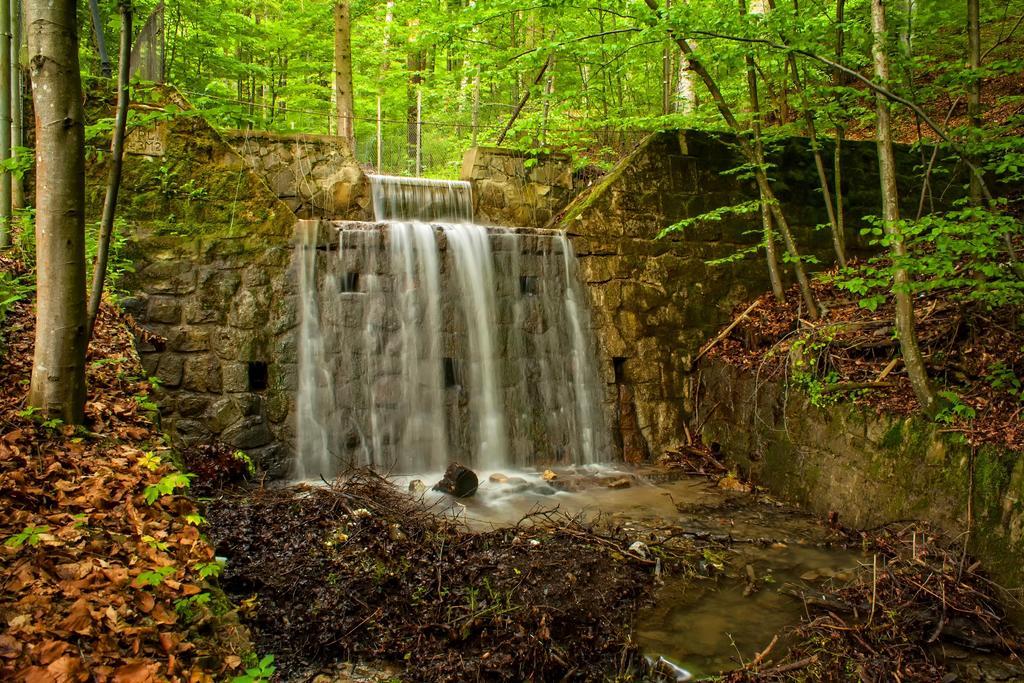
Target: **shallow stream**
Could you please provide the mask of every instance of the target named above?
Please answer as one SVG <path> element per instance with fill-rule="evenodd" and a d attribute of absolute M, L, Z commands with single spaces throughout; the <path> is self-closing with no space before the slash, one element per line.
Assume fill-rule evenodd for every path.
<path fill-rule="evenodd" d="M 601 516 L 637 538 L 663 537 L 670 533 L 709 534 L 716 539 L 728 536 L 737 542 L 705 553 L 704 568 L 710 576 L 665 576 L 654 606 L 640 612 L 635 623 L 635 638 L 649 657 L 665 657 L 693 676 L 730 670 L 753 658 L 781 631 L 798 624 L 805 611 L 801 601 L 789 593 L 818 588 L 832 578 L 845 581 L 864 558 L 832 543 L 838 539 L 811 516 L 765 497 L 721 488 L 705 480 L 657 469 L 631 470 L 593 466 L 558 470 L 556 478 L 547 482 L 539 471 L 480 472 L 481 485 L 475 496 L 456 502 L 442 494 L 429 490 L 419 492 L 425 499 L 476 529 L 514 525 L 529 513 L 554 509 L 569 515 Z M 440 478 L 440 472 L 400 479 L 401 486 L 417 480 L 429 486 Z M 510 479 L 501 483 L 491 480 L 492 474 Z M 785 645 L 779 642 L 772 652 L 780 655 Z"/>

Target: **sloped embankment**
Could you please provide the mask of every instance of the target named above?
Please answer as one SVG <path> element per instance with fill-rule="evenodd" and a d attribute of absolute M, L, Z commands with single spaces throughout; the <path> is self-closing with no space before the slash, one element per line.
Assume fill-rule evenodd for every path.
<path fill-rule="evenodd" d="M 43 420 L 23 406 L 31 369 L 34 317 L 29 303 L 17 303 L 5 322 L 6 355 L 0 358 L 0 605 L 0 679 L 35 681 L 92 681 L 212 680 L 241 665 L 249 647 L 245 631 L 226 612 L 228 605 L 203 580 L 217 571 L 212 548 L 201 536 L 201 520 L 191 502 L 180 494 L 188 480 L 168 462 L 168 450 L 148 413 L 152 407 L 125 318 L 107 306 L 103 309 L 88 361 L 89 397 L 85 429 Z"/>

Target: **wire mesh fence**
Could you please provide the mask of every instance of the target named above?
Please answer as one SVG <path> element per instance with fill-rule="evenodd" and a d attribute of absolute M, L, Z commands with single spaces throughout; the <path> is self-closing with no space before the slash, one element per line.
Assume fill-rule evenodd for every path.
<path fill-rule="evenodd" d="M 548 126 L 538 115 L 524 116 L 507 130 L 508 107 L 493 105 L 482 106 L 474 124 L 468 113 L 451 111 L 449 106 L 430 110 L 425 105 L 403 112 L 408 117 L 398 118 L 382 114 L 375 116 L 354 116 L 354 156 L 366 171 L 388 174 L 445 178 L 459 178 L 464 152 L 473 146 L 495 146 L 505 131 L 502 146 L 518 149 L 524 152 L 560 150 L 572 154 L 577 168 L 598 167 L 606 169 L 629 154 L 646 135 L 647 131 L 617 127 L 591 127 L 562 122 Z M 337 131 L 336 114 L 330 103 L 306 101 L 301 108 L 279 103 L 272 105 L 242 101 L 225 96 L 185 92 L 195 106 L 202 111 L 217 125 L 227 128 L 334 135 Z"/>

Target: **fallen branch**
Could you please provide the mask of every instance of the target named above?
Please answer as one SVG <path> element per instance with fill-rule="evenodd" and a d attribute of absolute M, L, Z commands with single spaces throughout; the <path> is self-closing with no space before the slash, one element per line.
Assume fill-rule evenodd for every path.
<path fill-rule="evenodd" d="M 714 339 L 699 352 L 690 363 L 691 367 L 695 365 L 701 358 L 725 338 L 760 305 L 762 299 L 757 299 Z"/>

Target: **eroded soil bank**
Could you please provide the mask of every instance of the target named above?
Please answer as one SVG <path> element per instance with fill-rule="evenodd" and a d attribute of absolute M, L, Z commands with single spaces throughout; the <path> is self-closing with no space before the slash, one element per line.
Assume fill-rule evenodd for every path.
<path fill-rule="evenodd" d="M 750 490 L 734 478 L 680 478 L 681 468 L 642 471 L 563 471 L 547 482 L 537 473 L 510 473 L 513 485 L 484 478 L 478 496 L 458 502 L 431 492 L 409 494 L 407 480 L 394 484 L 364 471 L 330 485 L 223 493 L 213 498 L 207 512 L 218 553 L 229 558 L 221 583 L 239 604 L 261 652 L 275 652 L 286 680 L 513 680 L 682 680 L 726 672 L 731 680 L 839 679 L 862 674 L 869 680 L 937 680 L 954 673 L 963 680 L 1008 680 L 1024 674 L 1015 655 L 1020 641 L 1005 628 L 1000 599 L 979 568 L 929 530 L 912 525 L 855 535 Z M 375 671 L 353 671 L 348 662 L 370 663 Z M 980 651 L 993 657 L 979 659 L 964 653 Z M 678 668 L 654 664 L 663 656 Z"/>

